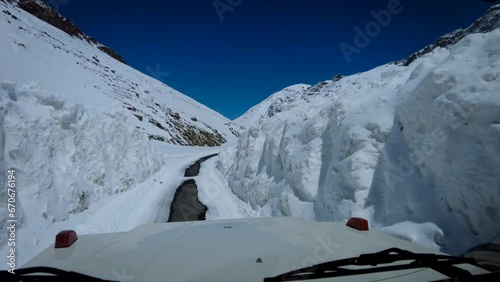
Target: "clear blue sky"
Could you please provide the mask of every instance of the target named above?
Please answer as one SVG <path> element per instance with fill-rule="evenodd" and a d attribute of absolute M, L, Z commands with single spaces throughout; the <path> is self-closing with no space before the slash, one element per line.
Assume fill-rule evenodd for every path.
<path fill-rule="evenodd" d="M 379 32 L 359 54 L 353 54 L 348 63 L 339 46 L 342 41 L 354 46 L 355 27 L 362 29 L 374 18 L 369 11 L 387 9 L 388 0 L 363 0 L 351 1 L 315 0 L 131 0 L 50 0 L 60 3 L 58 10 L 89 35 L 118 52 L 133 67 L 148 75 L 148 67 L 170 73 L 162 81 L 231 119 L 235 118 L 276 91 L 295 83 L 313 84 L 330 78 L 337 73 L 350 74 L 367 70 L 384 63 L 402 58 L 432 42 L 441 35 L 458 28 L 467 26 L 483 14 L 492 4 L 477 0 L 400 0 L 401 12 L 393 15 L 390 23 Z M 223 10 L 224 4 L 231 5 L 227 11 L 217 13 L 214 2 Z"/>

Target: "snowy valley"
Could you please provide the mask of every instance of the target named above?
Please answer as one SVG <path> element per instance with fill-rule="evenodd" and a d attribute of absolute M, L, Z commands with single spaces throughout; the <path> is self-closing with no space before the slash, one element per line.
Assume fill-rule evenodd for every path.
<path fill-rule="evenodd" d="M 0 181 L 6 184 L 7 170 L 14 169 L 17 181 L 16 212 L 18 232 L 17 247 L 20 251 L 17 265 L 21 265 L 52 242 L 55 234 L 66 226 L 83 234 L 128 230 L 144 223 L 161 221 L 168 212 L 168 202 L 162 207 L 163 201 L 171 201 L 176 188 L 181 181 L 183 168 L 206 153 L 214 152 L 211 148 L 235 142 L 240 127 L 216 112 L 149 76 L 143 74 L 102 51 L 113 51 L 80 32 L 69 34 L 35 17 L 21 8 L 27 6 L 33 12 L 41 12 L 41 16 L 50 15 L 46 20 L 56 19 L 58 23 L 66 24 L 67 30 L 78 30 L 70 22 L 40 1 L 0 1 L 0 120 Z M 0 192 L 0 225 L 5 231 L 7 226 L 7 190 L 3 188 Z M 6 253 L 7 232 L 0 235 L 1 252 Z M 3 268 L 7 257 L 2 255 L 0 259 Z"/>
<path fill-rule="evenodd" d="M 362 73 L 339 77 L 313 85 L 295 84 L 275 93 L 233 122 L 159 81 L 128 66 L 118 54 L 82 33 L 71 35 L 39 19 L 19 7 L 19 1 L 1 0 L 0 5 L 0 140 L 0 181 L 5 182 L 7 169 L 16 170 L 19 261 L 21 265 L 53 242 L 54 235 L 62 229 L 74 229 L 80 234 L 126 231 L 145 223 L 165 222 L 176 189 L 184 179 L 184 169 L 200 158 L 215 153 L 220 155 L 203 163 L 197 179 L 199 200 L 207 207 L 206 220 L 249 217 L 292 216 L 317 221 L 344 221 L 353 216 L 368 218 L 372 228 L 445 252 L 460 254 L 472 246 L 488 240 L 499 231 L 500 217 L 500 5 L 492 7 L 486 15 L 468 28 L 448 35 L 404 60 L 390 63 Z M 7 194 L 4 189 L 0 193 L 0 214 L 7 214 Z M 5 253 L 6 234 L 0 234 L 1 254 Z M 43 1 L 29 1 L 47 10 Z M 0 226 L 5 229 L 8 221 L 2 216 Z M 0 262 L 4 269 L 6 257 L 1 255 Z"/>
<path fill-rule="evenodd" d="M 19 1 L 0 2 L 2 36 L 0 57 L 1 61 L 0 76 L 3 80 L 14 81 L 20 86 L 31 81 L 37 81 L 46 92 L 56 95 L 61 95 L 66 101 L 87 106 L 123 112 L 129 124 L 145 132 L 150 138 L 172 144 L 202 146 L 218 146 L 236 140 L 239 128 L 223 116 L 149 76 L 161 77 L 168 75 L 156 66 L 152 66 L 150 76 L 145 75 L 103 52 L 102 45 L 79 31 L 71 35 L 33 16 L 17 6 Z M 41 1 L 24 1 L 25 2 L 37 4 L 42 11 L 53 11 Z M 55 15 L 61 17 L 58 22 L 67 22 L 71 28 L 71 23 L 54 11 Z M 40 17 L 44 17 L 48 13 L 42 13 Z"/>
<path fill-rule="evenodd" d="M 500 5 L 496 5 L 467 29 L 456 31 L 439 39 L 435 43 L 412 55 L 408 59 L 384 65 L 366 72 L 321 82 L 313 86 L 295 85 L 274 94 L 235 121 L 248 128 L 239 139 L 237 146 L 221 153 L 217 166 L 224 173 L 233 192 L 259 212 L 260 216 L 294 216 L 319 221 L 342 221 L 354 216 L 367 217 L 373 226 L 393 235 L 431 247 L 456 254 L 462 253 L 472 246 L 489 240 L 499 231 L 500 219 Z"/>

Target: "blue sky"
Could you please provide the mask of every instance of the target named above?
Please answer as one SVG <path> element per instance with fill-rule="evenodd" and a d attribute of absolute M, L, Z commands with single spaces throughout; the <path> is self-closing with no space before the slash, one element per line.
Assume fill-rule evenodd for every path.
<path fill-rule="evenodd" d="M 441 35 L 458 28 L 467 26 L 483 14 L 491 4 L 477 0 L 368 0 L 346 1 L 320 0 L 154 0 L 85 0 L 50 0 L 57 2 L 59 11 L 75 23 L 85 32 L 118 52 L 133 67 L 147 74 L 156 69 L 169 74 L 160 78 L 163 82 L 228 117 L 234 119 L 273 93 L 291 84 L 302 83 L 314 84 L 327 79 L 338 73 L 349 74 L 367 70 L 387 62 L 400 59 L 432 42 Z M 375 19 L 370 11 L 388 10 L 388 3 L 400 3 L 386 26 L 381 28 L 370 40 L 367 46 L 352 54 L 348 61 L 339 46 L 344 42 L 354 47 L 355 27 L 364 30 L 367 24 Z"/>

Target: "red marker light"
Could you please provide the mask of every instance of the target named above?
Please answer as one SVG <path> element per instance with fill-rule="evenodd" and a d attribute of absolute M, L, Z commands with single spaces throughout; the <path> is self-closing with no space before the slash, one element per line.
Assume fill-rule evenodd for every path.
<path fill-rule="evenodd" d="M 368 221 L 365 219 L 357 217 L 354 217 L 349 219 L 346 225 L 357 230 L 362 231 L 368 231 L 369 229 L 368 225 Z"/>
<path fill-rule="evenodd" d="M 65 230 L 60 232 L 56 235 L 55 242 L 55 248 L 66 248 L 71 246 L 78 238 L 76 232 L 73 230 Z"/>

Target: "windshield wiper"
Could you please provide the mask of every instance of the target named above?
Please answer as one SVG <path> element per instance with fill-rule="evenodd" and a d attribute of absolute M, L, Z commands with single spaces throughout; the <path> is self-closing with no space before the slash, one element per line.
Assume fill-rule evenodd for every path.
<path fill-rule="evenodd" d="M 32 268 L 17 269 L 14 274 L 10 273 L 7 271 L 0 271 L 0 275 L 1 281 L 10 281 L 14 282 L 23 281 L 81 281 L 100 282 L 104 281 L 109 282 L 115 282 L 117 281 L 106 280 L 97 278 L 79 273 L 50 267 L 30 267 Z"/>
<path fill-rule="evenodd" d="M 453 266 L 457 264 L 470 264 L 479 267 L 474 259 L 461 257 L 455 257 L 446 255 L 426 254 L 420 254 L 396 248 L 391 248 L 380 252 L 367 254 L 363 254 L 358 257 L 349 258 L 322 263 L 284 273 L 274 277 L 265 278 L 264 282 L 281 281 L 288 281 L 305 280 L 346 276 L 392 271 L 420 268 L 430 268 L 451 278 L 467 280 L 473 276 L 466 270 Z M 387 264 L 399 261 L 404 261 L 409 260 L 413 261 L 407 264 L 394 265 L 356 269 L 342 268 L 345 266 L 376 266 L 380 264 Z"/>

